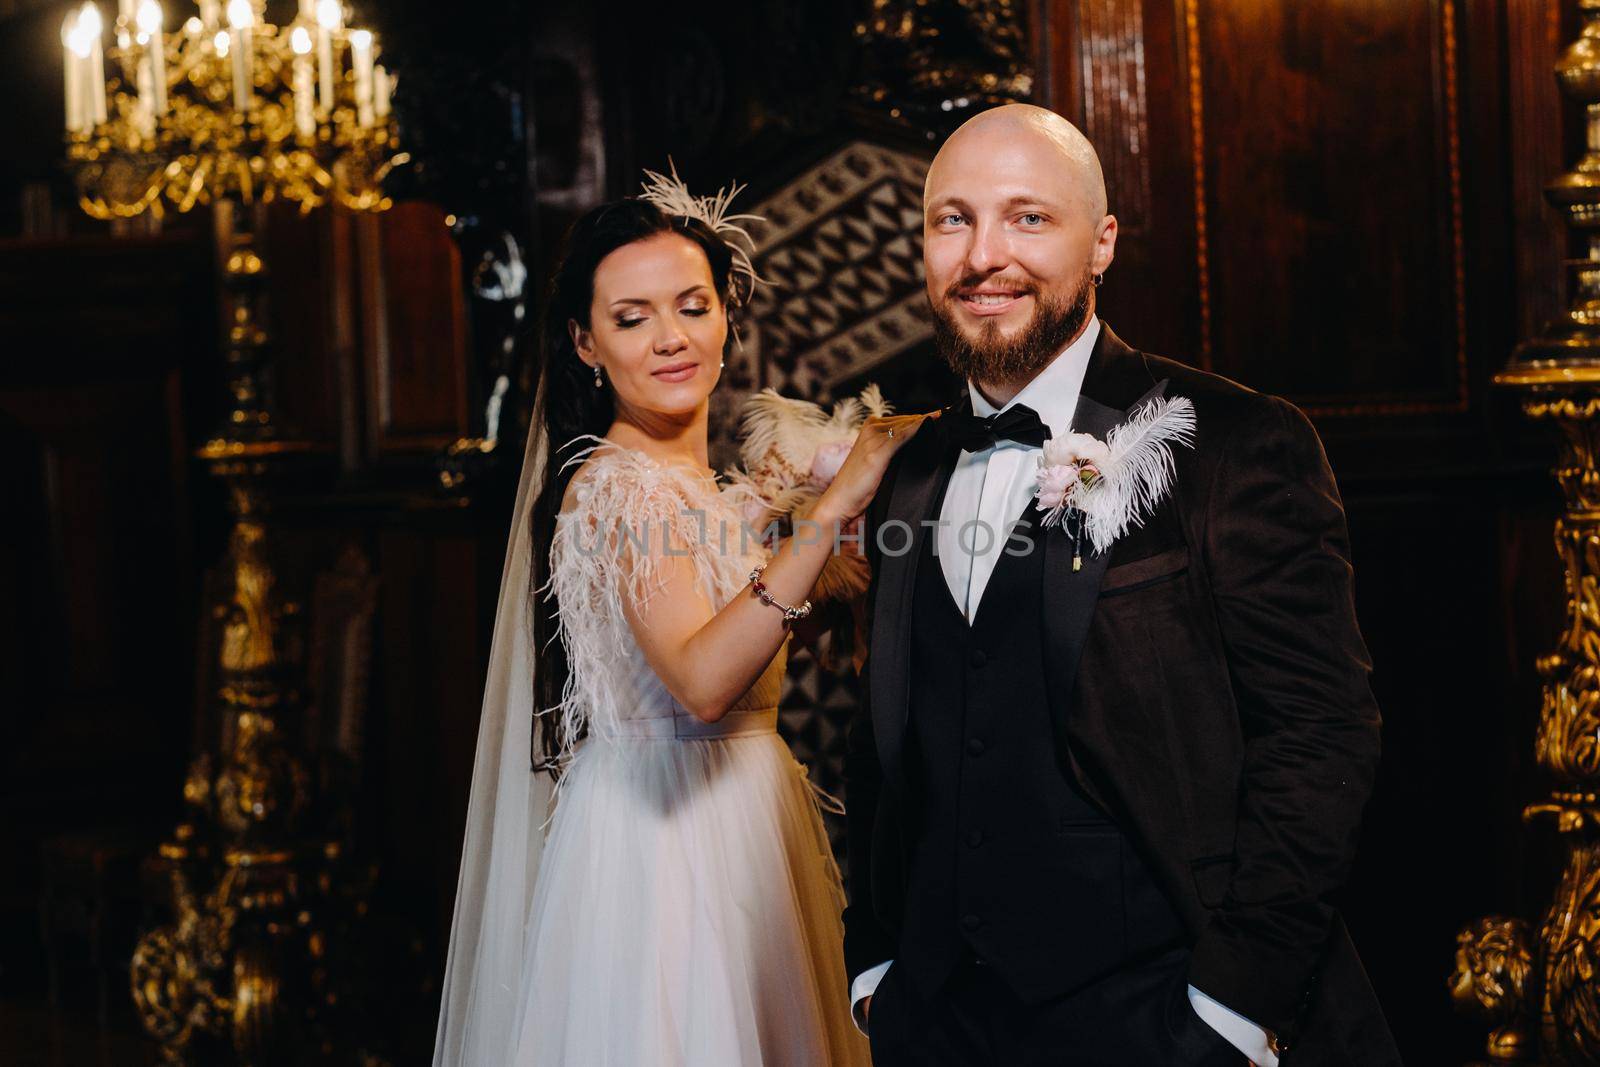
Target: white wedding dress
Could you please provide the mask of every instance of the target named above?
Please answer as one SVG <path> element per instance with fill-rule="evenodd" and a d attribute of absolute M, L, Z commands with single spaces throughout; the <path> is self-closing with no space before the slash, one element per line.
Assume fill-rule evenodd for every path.
<path fill-rule="evenodd" d="M 646 598 L 656 592 L 659 559 L 647 552 L 615 552 L 604 531 L 643 531 L 659 547 L 663 530 L 674 532 L 716 609 L 746 588 L 749 569 L 765 555 L 753 536 L 743 540 L 738 491 L 718 488 L 706 476 L 604 441 L 583 452 L 588 464 L 576 477 L 576 506 L 560 516 L 551 552 L 551 586 L 558 599 L 571 676 L 556 715 L 567 738 L 586 727 L 561 778 L 525 929 L 521 1016 L 514 1064 L 577 1067 L 736 1067 L 869 1064 L 867 1044 L 851 1023 L 841 937 L 842 890 L 813 789 L 774 727 L 786 657 L 783 649 L 724 720 L 707 725 L 677 704 L 644 659 L 622 614 L 622 596 Z"/>

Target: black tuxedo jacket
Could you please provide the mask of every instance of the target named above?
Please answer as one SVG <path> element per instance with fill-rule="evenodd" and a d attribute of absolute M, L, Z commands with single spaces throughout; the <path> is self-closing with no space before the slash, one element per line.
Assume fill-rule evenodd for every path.
<path fill-rule="evenodd" d="M 1189 984 L 1279 1036 L 1288 1048 L 1283 1067 L 1397 1064 L 1400 1059 L 1358 957 L 1328 896 L 1347 878 L 1379 755 L 1379 713 L 1369 686 L 1370 661 L 1355 618 L 1346 524 L 1335 482 L 1314 429 L 1293 405 L 1177 363 L 1132 350 L 1104 326 L 1088 364 L 1072 429 L 1102 437 L 1143 401 L 1157 395 L 1188 397 L 1196 414 L 1195 448 L 1175 448 L 1174 488 L 1143 525 L 1073 570 L 1071 541 L 1059 530 L 1046 531 L 1041 625 L 1051 651 L 1050 707 L 1061 765 L 1142 851 L 1194 938 Z M 864 673 L 864 705 L 852 726 L 846 766 L 851 902 L 844 915 L 849 975 L 894 957 L 907 885 L 903 741 L 908 713 L 909 613 L 924 525 L 959 456 L 940 418 L 924 427 L 894 458 L 864 527 L 873 576 L 868 596 L 870 651 Z M 971 405 L 965 395 L 946 415 Z"/>

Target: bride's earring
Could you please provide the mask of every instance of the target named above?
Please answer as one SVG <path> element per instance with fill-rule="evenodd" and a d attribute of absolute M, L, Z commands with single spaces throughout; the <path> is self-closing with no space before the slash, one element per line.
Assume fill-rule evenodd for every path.
<path fill-rule="evenodd" d="M 600 367 L 597 365 L 593 367 L 594 373 L 594 383 L 597 390 L 603 386 L 602 373 Z"/>
<path fill-rule="evenodd" d="M 1092 276 L 1092 283 L 1095 287 L 1099 287 L 1103 284 L 1104 276 L 1101 272 L 1095 272 Z"/>
<path fill-rule="evenodd" d="M 719 371 L 725 368 L 726 364 L 724 360 L 719 363 Z"/>

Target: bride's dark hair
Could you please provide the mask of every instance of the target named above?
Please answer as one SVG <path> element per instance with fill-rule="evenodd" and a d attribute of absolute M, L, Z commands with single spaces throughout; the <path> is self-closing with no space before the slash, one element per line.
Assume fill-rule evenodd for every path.
<path fill-rule="evenodd" d="M 609 380 L 597 388 L 593 370 L 580 359 L 567 328 L 570 320 L 589 330 L 595 273 L 603 258 L 626 245 L 670 232 L 692 240 L 706 255 L 714 285 L 729 315 L 748 293 L 734 290 L 733 249 L 699 219 L 668 215 L 647 200 L 625 199 L 597 206 L 578 219 L 566 234 L 559 266 L 551 279 L 541 333 L 538 397 L 530 433 L 543 426 L 549 444 L 541 491 L 531 510 L 531 572 L 535 676 L 534 768 L 555 772 L 556 740 L 539 713 L 560 701 L 569 671 L 565 647 L 556 637 L 559 608 L 553 596 L 540 593 L 549 579 L 549 552 L 562 499 L 579 465 L 563 468 L 564 462 L 584 443 L 572 444 L 581 435 L 603 436 L 615 418 L 614 398 Z"/>

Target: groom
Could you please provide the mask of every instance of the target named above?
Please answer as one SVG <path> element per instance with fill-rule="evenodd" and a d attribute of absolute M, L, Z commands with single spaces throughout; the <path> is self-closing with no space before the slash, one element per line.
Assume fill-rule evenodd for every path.
<path fill-rule="evenodd" d="M 852 1002 L 878 1065 L 1256 1065 L 1384 1067 L 1401 1061 L 1330 894 L 1346 879 L 1379 755 L 1379 714 L 1368 685 L 1368 656 L 1354 616 L 1345 518 L 1315 430 L 1293 405 L 1127 346 L 1095 317 L 1095 290 L 1113 259 L 1117 230 L 1094 149 L 1070 123 L 1043 109 L 1014 105 L 979 114 L 954 134 L 934 159 L 925 183 L 925 268 L 940 352 L 969 388 L 899 452 L 866 519 L 873 578 L 866 706 L 852 729 L 847 769 L 852 901 L 844 916 Z M 1193 402 L 1194 446 L 1173 448 L 1174 476 L 1162 498 L 1103 552 L 1059 527 L 1041 528 L 1032 501 L 1042 440 L 1072 430 L 1102 439 L 1144 403 L 1162 396 Z"/>

